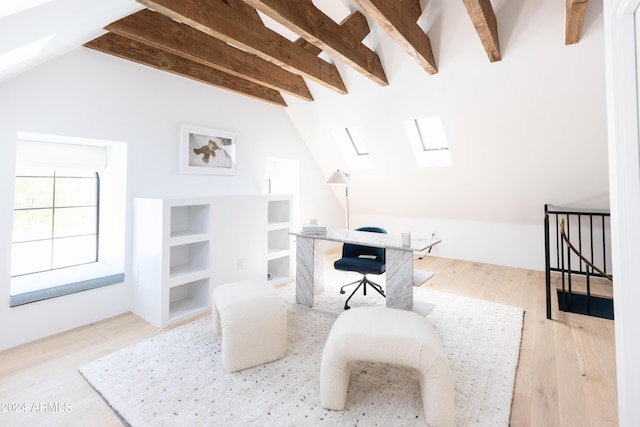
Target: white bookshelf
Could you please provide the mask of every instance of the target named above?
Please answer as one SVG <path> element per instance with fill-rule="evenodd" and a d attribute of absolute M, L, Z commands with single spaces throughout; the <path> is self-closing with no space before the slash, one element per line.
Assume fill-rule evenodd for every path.
<path fill-rule="evenodd" d="M 149 322 L 161 328 L 197 315 L 210 309 L 210 293 L 216 285 L 229 282 L 270 277 L 269 283 L 275 286 L 293 280 L 293 256 L 290 232 L 292 213 L 292 196 L 219 196 L 200 199 L 160 199 L 138 198 L 134 200 L 133 255 L 133 298 L 132 311 Z"/>
<path fill-rule="evenodd" d="M 171 200 L 167 199 L 147 199 L 139 198 L 134 201 L 134 236 L 133 269 L 134 274 L 133 309 L 135 313 L 156 326 L 162 328 L 204 312 L 210 308 L 211 250 L 211 202 L 206 200 L 190 199 Z"/>
<path fill-rule="evenodd" d="M 292 220 L 292 200 L 291 196 L 267 196 L 267 242 L 268 246 L 267 257 L 267 270 L 270 281 L 273 285 L 281 284 L 292 280 L 292 257 L 291 242 L 292 238 L 289 234 Z"/>

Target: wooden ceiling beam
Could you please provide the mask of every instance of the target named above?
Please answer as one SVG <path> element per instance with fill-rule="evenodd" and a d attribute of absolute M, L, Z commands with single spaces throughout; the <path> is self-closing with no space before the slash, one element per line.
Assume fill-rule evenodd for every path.
<path fill-rule="evenodd" d="M 368 24 L 367 18 L 360 11 L 355 11 L 341 22 L 340 26 L 353 35 L 357 40 L 362 41 L 370 32 L 370 28 Z"/>
<path fill-rule="evenodd" d="M 420 0 L 399 0 L 403 7 L 416 23 L 419 18 L 422 14 L 422 10 Z"/>
<path fill-rule="evenodd" d="M 405 2 L 399 2 L 396 0 L 355 0 L 359 7 L 399 44 L 405 51 L 415 58 L 422 67 L 430 74 L 434 74 L 438 71 L 429 38 L 416 23 L 415 14 L 415 9 L 411 7 L 407 8 Z"/>
<path fill-rule="evenodd" d="M 490 0 L 463 0 L 463 2 L 484 48 L 490 61 L 495 62 L 501 60 L 501 55 L 499 43 L 497 22 L 493 8 L 491 4 Z"/>
<path fill-rule="evenodd" d="M 333 57 L 345 63 L 382 86 L 389 85 L 387 80 L 379 56 L 320 10 L 309 0 L 244 0 L 250 5 L 329 54 Z"/>
<path fill-rule="evenodd" d="M 161 70 L 247 96 L 279 106 L 287 106 L 280 93 L 272 89 L 206 66 L 199 63 L 112 33 L 108 33 L 85 44 L 86 47 Z"/>
<path fill-rule="evenodd" d="M 244 50 L 248 51 L 289 71 L 306 77 L 341 94 L 347 93 L 346 87 L 336 67 L 294 43 L 221 0 L 137 0 L 138 2 L 167 16 Z"/>
<path fill-rule="evenodd" d="M 303 78 L 281 68 L 274 64 L 252 54 L 233 47 L 222 41 L 158 13 L 145 9 L 128 16 L 105 27 L 109 31 L 116 34 L 188 59 L 236 76 L 309 101 L 314 100 Z"/>
<path fill-rule="evenodd" d="M 582 30 L 585 12 L 588 5 L 588 0 L 566 0 L 566 13 L 565 36 L 565 45 L 575 44 L 579 42 Z"/>
<path fill-rule="evenodd" d="M 245 3 L 244 0 L 222 0 L 228 5 L 233 8 L 241 12 L 251 18 L 261 23 L 263 23 L 262 19 L 255 8 Z"/>
<path fill-rule="evenodd" d="M 361 41 L 370 33 L 370 29 L 366 17 L 358 11 L 356 11 L 343 20 L 340 24 L 340 26 L 350 33 L 360 41 Z M 320 54 L 323 50 L 313 45 L 303 38 L 298 38 L 295 43 L 303 47 L 316 55 Z"/>

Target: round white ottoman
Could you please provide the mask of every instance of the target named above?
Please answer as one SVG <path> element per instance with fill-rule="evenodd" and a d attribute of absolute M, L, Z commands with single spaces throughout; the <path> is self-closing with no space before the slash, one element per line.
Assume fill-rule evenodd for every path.
<path fill-rule="evenodd" d="M 266 282 L 254 281 L 228 283 L 217 286 L 212 293 L 212 320 L 214 332 L 222 337 L 222 366 L 228 372 L 233 372 L 273 361 L 284 357 L 286 351 L 287 333 L 287 312 L 285 303 L 272 286 Z"/>
<path fill-rule="evenodd" d="M 350 362 L 355 361 L 367 361 L 397 364 L 413 368 L 418 371 L 424 411 L 427 423 L 430 427 L 443 426 L 453 426 L 455 413 L 453 381 L 448 362 L 439 337 L 432 325 L 423 317 L 413 312 L 382 307 L 358 307 L 342 313 L 335 322 L 331 330 L 322 355 L 320 378 L 321 405 L 327 409 L 344 410 L 350 376 Z"/>

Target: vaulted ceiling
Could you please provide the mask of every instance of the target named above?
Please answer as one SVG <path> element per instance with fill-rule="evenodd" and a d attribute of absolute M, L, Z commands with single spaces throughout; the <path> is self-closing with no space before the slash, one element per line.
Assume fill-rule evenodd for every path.
<path fill-rule="evenodd" d="M 350 208 L 354 221 L 372 214 L 393 217 L 537 224 L 541 205 L 548 203 L 594 208 L 608 205 L 608 191 L 602 2 L 546 0 L 370 0 L 375 9 L 363 0 L 264 1 L 214 0 L 159 0 L 153 3 L 124 0 L 0 0 L 0 89 L 11 88 L 13 76 L 17 85 L 36 76 L 50 86 L 100 68 L 101 75 L 92 76 L 90 92 L 104 86 L 120 94 L 121 112 L 131 118 L 140 112 L 129 100 L 143 101 L 136 90 L 150 87 L 160 93 L 200 94 L 212 104 L 197 116 L 187 113 L 169 120 L 237 131 L 247 152 L 261 152 L 263 141 L 279 137 L 273 133 L 245 139 L 247 128 L 232 125 L 217 113 L 229 105 L 229 111 L 268 111 L 288 119 L 325 177 L 338 168 L 351 173 Z M 440 116 L 454 164 L 446 169 L 418 165 L 403 124 L 409 119 Z M 333 134 L 346 128 L 356 128 L 366 142 L 372 166 L 368 169 L 352 159 Z M 246 127 L 255 126 L 256 116 L 245 114 Z M 26 71 L 51 60 L 45 71 Z M 50 125 L 20 124 L 30 131 Z M 430 42 L 433 62 L 424 49 L 424 41 Z M 82 44 L 102 49 L 118 57 L 85 48 Z M 289 160 L 288 152 L 268 153 Z M 55 75 L 57 69 L 70 70 L 68 75 Z M 94 129 L 83 132 L 95 138 Z M 90 99 L 101 106 L 99 96 Z M 33 55 L 19 57 L 21 50 Z M 343 194 L 336 189 L 339 202 Z"/>
<path fill-rule="evenodd" d="M 382 86 L 388 85 L 384 64 L 367 39 L 371 24 L 379 26 L 425 70 L 425 78 L 439 72 L 427 30 L 419 23 L 429 19 L 419 0 L 354 0 L 349 2 L 296 0 L 136 0 L 146 8 L 106 25 L 107 33 L 84 44 L 90 48 L 280 106 L 287 106 L 283 93 L 311 102 L 313 98 L 306 81 L 311 81 L 339 94 L 345 94 L 349 91 L 336 66 L 337 60 Z M 462 0 L 489 61 L 501 61 L 497 16 L 490 0 Z M 579 41 L 588 0 L 566 0 L 565 44 L 573 44 Z"/>

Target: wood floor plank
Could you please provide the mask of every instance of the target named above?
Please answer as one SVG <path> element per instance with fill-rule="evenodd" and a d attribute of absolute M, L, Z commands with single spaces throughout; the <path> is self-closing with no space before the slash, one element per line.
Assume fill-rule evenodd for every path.
<path fill-rule="evenodd" d="M 531 423 L 532 426 L 553 426 L 560 425 L 559 406 L 558 382 L 556 358 L 556 351 L 553 338 L 553 326 L 542 320 L 537 320 L 537 324 L 535 328 L 535 344 L 533 352 L 533 364 L 534 378 L 532 394 Z"/>
<path fill-rule="evenodd" d="M 566 324 L 563 322 L 553 322 L 554 331 L 558 388 L 559 399 L 575 402 L 575 406 L 582 407 L 586 407 L 584 388 L 582 383 L 584 372 L 584 364 L 581 356 L 577 351 L 574 331 L 570 323 Z M 562 424 L 567 425 L 575 423 L 574 425 L 588 425 L 586 411 L 577 412 L 572 409 L 574 407 L 568 406 L 560 406 L 560 419 L 563 420 Z"/>
<path fill-rule="evenodd" d="M 606 330 L 610 321 L 602 319 L 591 319 L 587 322 L 586 317 L 575 314 L 568 314 L 572 327 L 573 340 L 575 344 L 575 353 L 579 362 L 581 378 L 585 396 L 585 413 L 590 425 L 597 426 L 612 426 L 615 421 L 608 412 L 600 409 L 615 404 L 609 391 L 611 387 L 615 387 L 615 383 L 610 382 L 611 372 L 602 361 L 601 355 L 606 354 L 606 358 L 613 356 L 610 352 L 602 352 L 598 343 L 607 336 Z"/>
<path fill-rule="evenodd" d="M 553 320 L 546 320 L 545 285 L 543 272 L 426 256 L 421 259 L 415 256 L 414 267 L 437 273 L 421 287 L 522 307 L 525 311 L 520 356 L 515 379 L 510 425 L 515 427 L 562 426 L 616 426 L 618 421 L 617 410 L 614 325 L 613 321 L 558 311 L 557 302 L 552 303 Z M 27 403 L 27 412 L 0 412 L 0 426 L 121 426 L 122 422 L 78 372 L 79 367 L 97 358 L 163 332 L 132 314 L 128 313 L 21 346 L 0 352 L 0 403 Z M 325 267 L 330 269 L 341 248 L 334 248 L 325 255 Z M 33 404 L 62 404 L 41 412 L 33 410 Z M 601 285 L 603 293 L 611 286 Z M 65 412 L 65 404 L 69 404 L 71 409 Z M 560 281 L 554 276 L 554 286 Z"/>

